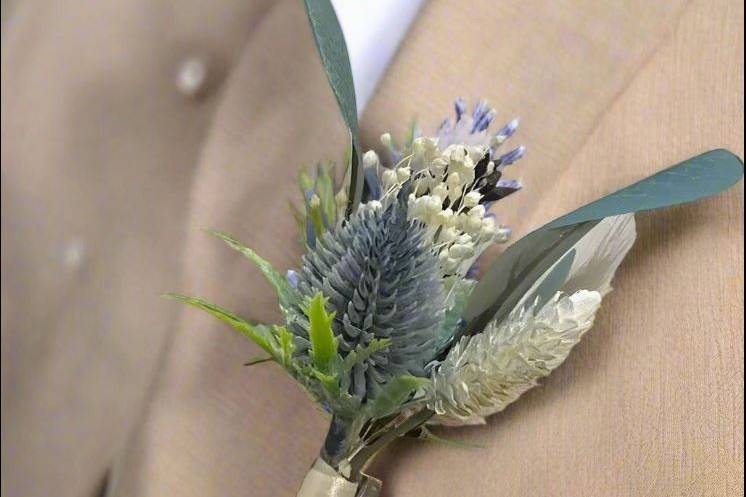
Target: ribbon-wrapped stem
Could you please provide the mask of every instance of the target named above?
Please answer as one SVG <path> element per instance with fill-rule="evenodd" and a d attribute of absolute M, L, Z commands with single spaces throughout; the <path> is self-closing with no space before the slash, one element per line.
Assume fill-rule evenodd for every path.
<path fill-rule="evenodd" d="M 321 458 L 318 458 L 306 475 L 296 497 L 378 497 L 382 486 L 381 481 L 363 474 L 357 482 L 348 480 Z"/>
<path fill-rule="evenodd" d="M 428 409 L 423 409 L 399 421 L 395 421 L 373 437 L 351 451 L 349 442 L 350 424 L 335 416 L 332 419 L 322 452 L 322 456 L 316 460 L 306 476 L 296 497 L 378 497 L 382 485 L 381 481 L 367 475 L 362 471 L 375 454 L 397 438 L 419 428 L 435 413 Z"/>

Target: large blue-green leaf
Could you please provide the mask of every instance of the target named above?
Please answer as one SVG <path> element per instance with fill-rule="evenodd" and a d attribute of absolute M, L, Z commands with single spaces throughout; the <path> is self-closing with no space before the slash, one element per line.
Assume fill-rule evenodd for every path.
<path fill-rule="evenodd" d="M 546 227 L 559 227 L 621 214 L 653 210 L 694 201 L 720 193 L 736 183 L 743 175 L 743 163 L 739 158 L 728 150 L 716 149 L 694 157 L 668 168 L 629 186 L 582 207 L 549 223 Z"/>
<path fill-rule="evenodd" d="M 551 222 L 521 239 L 506 250 L 492 265 L 473 291 L 470 297 L 463 315 L 466 325 L 459 335 L 479 333 L 492 320 L 500 321 L 510 312 L 532 286 L 558 259 L 562 257 L 599 222 L 606 217 L 667 207 L 689 202 L 720 193 L 738 181 L 743 176 L 743 165 L 740 159 L 729 151 L 718 149 L 695 157 L 674 166 L 580 208 Z"/>
<path fill-rule="evenodd" d="M 493 320 L 500 321 L 512 311 L 539 278 L 543 275 L 598 223 L 598 221 L 588 221 L 583 223 L 555 228 L 541 228 L 531 233 L 511 246 L 492 264 L 487 272 L 480 280 L 472 292 L 463 315 L 466 326 L 457 334 L 453 343 L 461 336 L 479 333 Z"/>
<path fill-rule="evenodd" d="M 318 51 L 327 76 L 334 94 L 339 105 L 341 113 L 350 133 L 352 148 L 349 167 L 350 191 L 348 196 L 350 203 L 350 208 L 354 209 L 361 200 L 363 189 L 363 174 L 359 169 L 360 159 L 360 149 L 356 99 L 351 68 L 345 39 L 333 7 L 329 0 L 304 0 L 309 20 Z"/>
<path fill-rule="evenodd" d="M 567 280 L 576 254 L 576 249 L 571 249 L 549 270 L 546 276 L 537 281 L 538 284 L 531 294 L 526 297 L 525 304 L 526 309 L 534 306 L 537 310 L 542 308 L 563 286 Z"/>

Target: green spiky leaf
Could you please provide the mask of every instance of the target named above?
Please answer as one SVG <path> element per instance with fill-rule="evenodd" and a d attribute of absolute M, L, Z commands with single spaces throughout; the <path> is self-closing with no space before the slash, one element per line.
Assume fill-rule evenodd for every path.
<path fill-rule="evenodd" d="M 217 230 L 205 230 L 209 233 L 225 241 L 229 246 L 242 254 L 259 268 L 265 278 L 274 289 L 278 297 L 279 303 L 283 311 L 287 310 L 296 302 L 297 298 L 296 292 L 290 285 L 285 277 L 273 268 L 271 264 L 251 249 L 229 235 Z"/>
<path fill-rule="evenodd" d="M 334 335 L 332 328 L 332 321 L 334 317 L 334 313 L 327 313 L 325 306 L 325 299 L 320 291 L 310 301 L 306 310 L 310 325 L 309 328 L 309 336 L 311 343 L 311 354 L 315 367 L 320 371 L 325 373 L 330 371 L 330 363 L 337 355 L 337 339 Z"/>
<path fill-rule="evenodd" d="M 368 415 L 372 418 L 382 418 L 398 412 L 401 408 L 417 390 L 424 387 L 430 383 L 430 379 L 408 375 L 402 375 L 394 378 L 387 383 L 371 402 L 367 404 Z"/>
<path fill-rule="evenodd" d="M 321 384 L 333 398 L 338 398 L 341 393 L 340 389 L 338 376 L 334 374 L 329 374 L 321 371 L 315 368 L 311 368 L 310 371 L 314 378 L 321 383 Z"/>
<path fill-rule="evenodd" d="M 276 350 L 277 350 L 278 362 L 287 369 L 290 370 L 292 366 L 292 361 L 295 345 L 292 333 L 284 326 L 275 326 L 273 331 L 275 336 L 277 345 Z"/>
<path fill-rule="evenodd" d="M 367 345 L 358 344 L 356 348 L 345 356 L 343 363 L 343 372 L 349 373 L 356 364 L 361 363 L 368 359 L 376 352 L 384 350 L 390 346 L 392 342 L 390 338 L 378 339 L 373 338 Z"/>
<path fill-rule="evenodd" d="M 235 314 L 216 305 L 199 298 L 170 293 L 166 293 L 164 297 L 188 304 L 205 311 L 231 326 L 243 335 L 251 340 L 274 357 L 276 352 L 275 348 L 272 345 L 274 338 L 272 334 L 271 327 L 263 325 L 255 325 L 248 322 Z"/>

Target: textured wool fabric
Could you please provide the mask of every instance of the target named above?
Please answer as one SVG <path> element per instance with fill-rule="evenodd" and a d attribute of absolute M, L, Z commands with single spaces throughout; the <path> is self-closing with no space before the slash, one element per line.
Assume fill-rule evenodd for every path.
<path fill-rule="evenodd" d="M 272 365 L 241 366 L 258 349 L 209 317 L 156 298 L 164 290 L 203 296 L 256 320 L 280 319 L 271 290 L 248 262 L 196 228 L 208 225 L 232 233 L 282 270 L 297 265 L 300 251 L 287 201 L 295 198 L 295 172 L 319 159 L 341 160 L 346 135 L 318 61 L 301 2 L 211 2 L 208 11 L 196 3 L 111 0 L 71 5 L 41 0 L 33 11 L 22 4 L 3 29 L 2 198 L 2 443 L 3 495 L 91 495 L 106 466 L 117 460 L 118 496 L 293 496 L 320 447 L 328 422 L 293 381 Z M 384 495 L 730 496 L 743 494 L 743 183 L 725 194 L 690 206 L 638 216 L 638 242 L 621 268 L 592 328 L 559 370 L 484 426 L 437 433 L 485 446 L 472 450 L 406 441 L 395 444 L 369 470 L 384 481 Z M 594 198 L 707 149 L 724 146 L 743 156 L 743 5 L 732 0 L 510 2 L 434 0 L 425 6 L 361 119 L 364 142 L 374 147 L 385 130 L 402 136 L 413 116 L 433 132 L 455 97 L 488 98 L 505 120 L 520 114 L 523 124 L 516 138 L 530 150 L 510 173 L 522 179 L 526 189 L 498 203 L 498 219 L 512 226 L 516 236 Z M 183 56 L 206 53 L 211 63 L 209 93 L 201 100 L 186 100 L 173 88 L 173 72 Z M 137 435 L 119 455 L 134 427 Z"/>

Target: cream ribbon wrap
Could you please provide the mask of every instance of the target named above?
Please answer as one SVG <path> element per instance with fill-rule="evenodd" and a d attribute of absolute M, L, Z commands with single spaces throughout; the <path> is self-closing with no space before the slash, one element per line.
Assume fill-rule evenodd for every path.
<path fill-rule="evenodd" d="M 381 481 L 363 474 L 360 482 L 351 482 L 338 473 L 322 459 L 318 458 L 305 476 L 296 497 L 379 497 L 382 484 Z"/>

